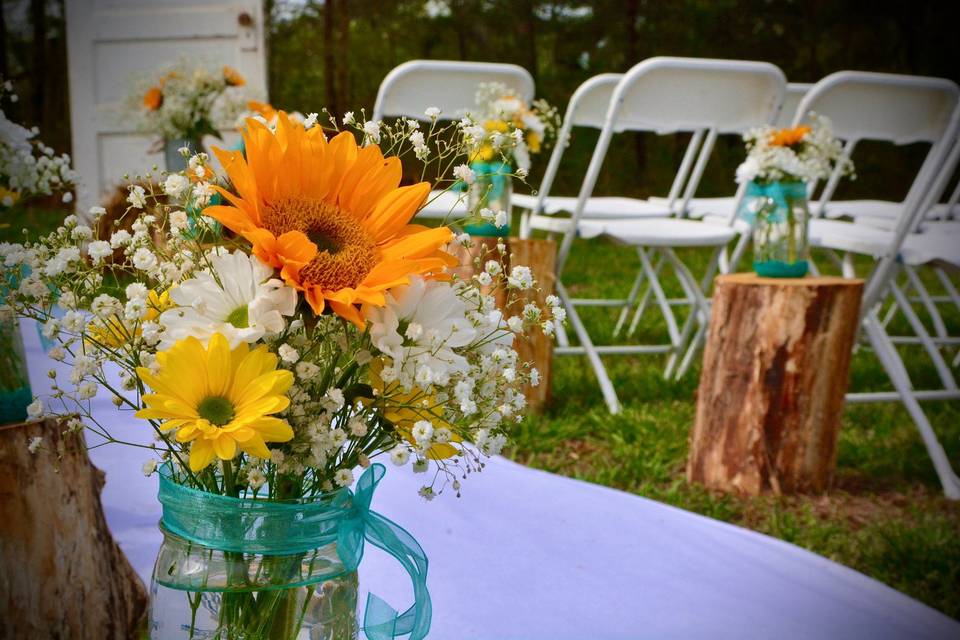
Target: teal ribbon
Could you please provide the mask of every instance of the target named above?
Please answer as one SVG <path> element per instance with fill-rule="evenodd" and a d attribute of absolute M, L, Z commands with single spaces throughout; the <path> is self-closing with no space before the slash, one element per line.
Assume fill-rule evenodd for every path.
<path fill-rule="evenodd" d="M 782 222 L 785 218 L 786 212 L 790 207 L 790 200 L 805 199 L 807 195 L 805 182 L 793 181 L 762 183 L 751 181 L 747 187 L 746 193 L 738 213 L 741 218 L 752 225 L 755 219 L 756 214 L 761 208 L 754 206 L 758 199 L 773 201 L 774 207 L 773 212 L 767 215 L 771 222 Z"/>
<path fill-rule="evenodd" d="M 409 640 L 423 640 L 429 631 L 433 608 L 426 584 L 428 564 L 426 554 L 411 534 L 395 523 L 370 509 L 374 491 L 385 474 L 384 465 L 374 463 L 361 476 L 354 491 L 343 489 L 327 494 L 322 499 L 275 502 L 213 494 L 175 483 L 169 465 L 161 466 L 158 498 L 163 507 L 162 525 L 171 532 L 196 544 L 223 551 L 265 555 L 293 555 L 310 551 L 335 542 L 344 570 L 332 574 L 318 573 L 302 584 L 320 582 L 357 569 L 363 556 L 365 542 L 369 542 L 393 556 L 410 575 L 414 593 L 414 604 L 403 613 L 399 613 L 379 597 L 369 593 L 362 627 L 370 640 L 388 640 L 409 634 Z"/>

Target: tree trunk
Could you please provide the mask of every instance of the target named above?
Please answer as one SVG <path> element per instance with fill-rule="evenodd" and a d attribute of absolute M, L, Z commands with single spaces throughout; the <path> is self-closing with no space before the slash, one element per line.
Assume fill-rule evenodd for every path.
<path fill-rule="evenodd" d="M 718 276 L 698 395 L 698 403 L 687 469 L 688 479 L 712 488 L 752 495 L 768 492 L 822 491 L 830 487 L 835 466 L 836 443 L 848 380 L 849 365 L 856 332 L 863 281 L 835 278 L 770 279 L 748 274 Z"/>
<path fill-rule="evenodd" d="M 42 422 L 0 427 L 0 620 L 0 629 L 10 638 L 58 638 L 76 640 L 118 640 L 136 637 L 148 602 L 146 590 L 113 538 L 106 524 L 100 500 L 104 474 L 90 463 L 81 434 L 62 434 L 63 424 L 53 419 Z M 41 447 L 33 454 L 28 451 L 28 443 L 37 435 L 43 438 Z"/>
<path fill-rule="evenodd" d="M 337 11 L 335 0 L 326 0 L 323 9 L 323 32 L 324 42 L 323 46 L 324 70 L 324 81 L 326 105 L 331 114 L 338 118 L 342 117 L 343 112 L 339 102 L 336 88 L 337 68 L 337 44 L 335 40 Z"/>

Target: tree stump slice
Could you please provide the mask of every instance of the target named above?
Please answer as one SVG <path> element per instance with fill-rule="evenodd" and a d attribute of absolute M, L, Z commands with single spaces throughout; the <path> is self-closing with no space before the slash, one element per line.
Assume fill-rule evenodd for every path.
<path fill-rule="evenodd" d="M 58 638 L 76 640 L 124 640 L 136 637 L 148 603 L 147 591 L 110 533 L 99 501 L 105 475 L 90 462 L 82 434 L 63 434 L 62 422 L 50 419 L 40 422 L 0 427 L 0 618 L 3 638 Z M 37 435 L 43 437 L 43 446 L 31 455 L 27 443 Z"/>
<path fill-rule="evenodd" d="M 853 346 L 857 330 L 863 281 L 833 277 L 813 277 L 793 279 L 761 278 L 751 273 L 718 276 L 698 393 L 698 400 L 687 468 L 688 479 L 714 489 L 750 495 L 765 493 L 820 492 L 830 487 L 836 462 L 836 447 Z"/>
<path fill-rule="evenodd" d="M 510 265 L 522 265 L 530 267 L 538 284 L 537 290 L 526 292 L 508 310 L 509 315 L 521 315 L 523 306 L 528 303 L 534 303 L 544 309 L 546 297 L 554 293 L 556 276 L 555 272 L 556 244 L 553 240 L 539 239 L 524 239 L 509 238 Z M 539 327 L 529 331 L 521 338 L 514 339 L 514 348 L 518 353 L 520 362 L 531 362 L 541 375 L 538 386 L 525 385 L 524 392 L 530 410 L 539 413 L 549 404 L 551 398 L 553 338 L 544 334 Z"/>

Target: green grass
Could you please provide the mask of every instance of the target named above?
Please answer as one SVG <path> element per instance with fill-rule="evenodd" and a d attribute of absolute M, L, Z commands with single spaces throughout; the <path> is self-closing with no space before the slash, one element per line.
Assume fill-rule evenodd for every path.
<path fill-rule="evenodd" d="M 894 403 L 850 406 L 845 410 L 839 446 L 835 488 L 825 495 L 745 498 L 712 493 L 685 480 L 689 430 L 693 424 L 698 368 L 678 383 L 663 380 L 664 356 L 618 356 L 604 358 L 625 410 L 614 417 L 607 412 L 592 372 L 582 357 L 554 358 L 554 403 L 543 416 L 528 418 L 517 430 L 509 455 L 524 464 L 628 491 L 717 519 L 744 526 L 806 548 L 865 573 L 952 616 L 960 618 L 960 505 L 943 499 L 940 486 L 917 431 L 902 406 Z M 624 297 L 629 289 L 638 261 L 633 250 L 597 241 L 576 243 L 563 279 L 574 297 Z M 923 405 L 952 461 L 960 466 L 960 403 L 933 402 Z M 860 348 L 854 357 L 851 372 L 851 390 L 877 390 L 891 388 L 870 349 Z M 607 309 L 585 309 L 582 318 L 598 341 L 610 339 L 617 312 Z M 935 382 L 935 370 L 914 346 L 902 352 L 915 383 Z M 665 342 L 667 333 L 658 312 L 648 311 L 635 338 L 639 342 Z M 696 275 L 702 273 L 708 256 L 704 252 L 689 251 L 680 255 Z M 669 273 L 663 279 L 668 295 L 680 295 L 675 279 Z M 947 313 L 946 318 L 953 335 L 960 333 L 960 315 Z M 894 327 L 904 328 L 900 317 Z"/>

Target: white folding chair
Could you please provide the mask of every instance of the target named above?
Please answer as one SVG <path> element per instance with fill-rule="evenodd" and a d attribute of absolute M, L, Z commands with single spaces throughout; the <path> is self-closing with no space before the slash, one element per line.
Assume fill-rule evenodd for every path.
<path fill-rule="evenodd" d="M 400 117 L 425 120 L 425 110 L 430 107 L 440 108 L 439 119 L 445 121 L 458 119 L 474 108 L 478 85 L 482 83 L 499 82 L 516 91 L 517 95 L 529 103 L 534 98 L 534 81 L 529 72 L 522 67 L 513 64 L 436 60 L 411 60 L 392 69 L 380 84 L 373 112 L 373 119 L 379 121 L 386 117 Z M 467 215 L 466 195 L 449 191 L 432 191 L 424 207 L 417 214 L 418 218 L 460 219 Z"/>
<path fill-rule="evenodd" d="M 614 89 L 601 131 L 558 253 L 556 286 L 581 345 L 556 348 L 557 355 L 586 355 L 597 377 L 608 408 L 614 413 L 619 412 L 619 401 L 600 358 L 607 354 L 669 353 L 674 363 L 689 339 L 695 322 L 705 325 L 709 312 L 709 305 L 704 292 L 716 270 L 719 254 L 738 234 L 732 227 L 734 214 L 726 227 L 677 218 L 596 219 L 583 216 L 614 133 L 622 131 L 643 131 L 659 133 L 707 131 L 698 162 L 706 162 L 702 149 L 709 153 L 718 134 L 739 132 L 773 120 L 782 100 L 785 84 L 782 72 L 771 63 L 662 57 L 645 60 L 627 72 Z M 637 249 L 643 273 L 660 299 L 663 292 L 650 260 L 650 253 L 660 254 L 673 269 L 693 307 L 682 330 L 678 329 L 668 305 L 662 305 L 668 324 L 670 344 L 595 346 L 577 312 L 578 303 L 590 304 L 570 297 L 563 283 L 562 275 L 574 238 L 577 234 L 602 236 Z M 679 247 L 711 247 L 713 256 L 703 281 L 699 283 L 673 251 Z M 678 370 L 679 376 L 690 362 L 686 355 Z M 639 286 L 639 277 L 629 297 L 634 300 Z M 735 257 L 744 246 L 745 236 L 738 244 Z"/>
<path fill-rule="evenodd" d="M 960 391 L 948 366 L 895 279 L 902 266 L 949 262 L 960 265 L 960 256 L 938 236 L 914 233 L 927 211 L 946 187 L 944 168 L 956 163 L 960 152 L 956 140 L 960 125 L 960 90 L 951 80 L 859 72 L 841 72 L 829 75 L 812 87 L 799 106 L 793 122 L 799 123 L 811 110 L 831 118 L 835 132 L 851 151 L 859 140 L 878 140 L 896 143 L 927 142 L 931 148 L 915 177 L 892 230 L 878 229 L 854 222 L 820 219 L 811 220 L 811 244 L 845 255 L 837 261 L 846 276 L 854 275 L 851 253 L 873 256 L 877 261 L 867 280 L 861 311 L 863 332 L 893 385 L 895 392 L 849 393 L 846 398 L 850 403 L 901 400 L 916 424 L 948 498 L 960 499 L 960 482 L 918 401 L 938 399 L 960 399 Z M 920 343 L 932 360 L 944 386 L 941 390 L 915 390 L 902 359 L 878 314 L 878 306 L 889 294 L 896 300 Z M 840 178 L 831 175 L 819 202 L 821 212 L 827 207 Z"/>

